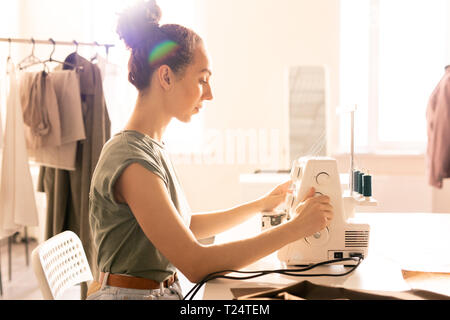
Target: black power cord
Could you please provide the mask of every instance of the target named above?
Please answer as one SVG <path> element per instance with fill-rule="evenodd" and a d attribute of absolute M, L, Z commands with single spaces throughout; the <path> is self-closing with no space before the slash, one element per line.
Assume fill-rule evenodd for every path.
<path fill-rule="evenodd" d="M 306 277 L 315 277 L 322 276 L 339 277 L 347 275 L 353 272 L 360 264 L 363 259 L 361 256 L 352 257 L 337 259 L 329 260 L 310 265 L 306 267 L 286 269 L 270 270 L 247 271 L 229 270 L 224 270 L 212 273 L 208 275 L 195 285 L 185 296 L 182 300 L 192 300 L 193 298 L 205 283 L 214 279 L 219 279 L 246 280 L 258 277 L 269 274 L 274 273 L 291 276 Z M 357 263 L 349 270 L 343 273 L 331 274 L 298 274 L 315 268 L 319 266 L 341 262 L 345 261 L 356 261 Z M 230 272 L 236 273 L 247 274 L 251 275 L 239 277 L 223 275 L 223 273 L 232 273 Z M 192 296 L 188 298 L 190 294 Z"/>

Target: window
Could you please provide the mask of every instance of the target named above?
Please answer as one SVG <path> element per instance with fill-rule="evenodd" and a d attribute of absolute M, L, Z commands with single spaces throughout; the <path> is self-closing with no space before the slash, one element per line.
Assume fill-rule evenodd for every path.
<path fill-rule="evenodd" d="M 427 134 L 426 129 L 426 107 L 431 93 L 443 75 L 445 65 L 450 63 L 446 58 L 450 58 L 448 50 L 448 25 L 446 21 L 450 7 L 446 0 L 390 0 L 341 0 L 340 106 L 357 105 L 357 111 L 355 115 L 355 151 L 373 153 L 382 152 L 423 152 L 426 147 Z M 350 143 L 349 117 L 340 117 L 340 147 L 342 152 L 348 151 Z"/>

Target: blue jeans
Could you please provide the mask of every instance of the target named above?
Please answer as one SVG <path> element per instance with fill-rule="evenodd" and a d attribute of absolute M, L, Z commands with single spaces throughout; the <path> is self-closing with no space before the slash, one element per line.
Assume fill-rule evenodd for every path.
<path fill-rule="evenodd" d="M 109 273 L 107 273 L 104 278 L 100 289 L 87 297 L 87 300 L 182 300 L 183 298 L 182 291 L 178 280 L 171 285 L 170 287 L 166 288 L 162 286 L 158 289 L 145 290 L 124 288 L 106 285 L 106 283 Z"/>

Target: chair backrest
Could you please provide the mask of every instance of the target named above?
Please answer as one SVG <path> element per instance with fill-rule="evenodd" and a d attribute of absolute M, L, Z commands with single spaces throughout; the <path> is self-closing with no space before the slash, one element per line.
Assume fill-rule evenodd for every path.
<path fill-rule="evenodd" d="M 32 253 L 32 263 L 33 269 L 38 281 L 44 299 L 49 300 L 57 299 L 69 288 L 79 283 L 93 280 L 93 278 L 82 244 L 78 236 L 73 231 L 65 231 L 47 240 L 34 249 Z"/>

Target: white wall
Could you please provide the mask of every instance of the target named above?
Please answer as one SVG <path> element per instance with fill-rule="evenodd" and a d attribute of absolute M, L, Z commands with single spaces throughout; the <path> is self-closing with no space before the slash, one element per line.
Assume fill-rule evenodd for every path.
<path fill-rule="evenodd" d="M 73 2 L 53 0 L 41 0 L 37 1 L 31 0 L 18 0 L 19 6 L 19 15 L 18 19 L 20 38 L 48 39 L 52 38 L 57 41 L 71 41 L 73 40 L 82 41 L 90 37 L 91 31 L 91 23 L 86 23 L 92 15 L 89 5 L 90 1 L 84 0 Z M 53 58 L 58 59 L 63 59 L 76 48 L 73 46 L 57 46 Z M 35 52 L 38 57 L 49 57 L 52 47 L 49 45 L 36 45 Z M 22 56 L 28 55 L 31 51 L 31 45 L 27 44 L 17 45 L 21 50 Z M 82 53 L 86 52 L 86 48 L 80 47 L 78 52 Z"/>
<path fill-rule="evenodd" d="M 326 65 L 329 76 L 328 107 L 332 108 L 337 105 L 338 98 L 339 46 L 339 0 L 319 0 L 315 1 L 301 0 L 246 0 L 212 1 L 204 0 L 199 2 L 202 6 L 202 11 L 198 15 L 205 27 L 201 34 L 205 41 L 211 57 L 213 73 L 212 81 L 214 100 L 204 107 L 206 128 L 223 130 L 227 129 L 241 129 L 245 130 L 267 128 L 280 130 L 280 167 L 288 167 L 288 133 L 287 67 L 295 65 Z M 241 164 L 188 164 L 178 163 L 179 172 L 194 211 L 211 210 L 230 206 L 240 202 L 239 174 L 252 172 L 262 166 L 248 163 Z"/>

